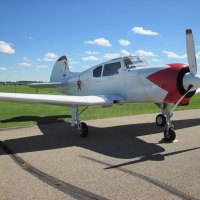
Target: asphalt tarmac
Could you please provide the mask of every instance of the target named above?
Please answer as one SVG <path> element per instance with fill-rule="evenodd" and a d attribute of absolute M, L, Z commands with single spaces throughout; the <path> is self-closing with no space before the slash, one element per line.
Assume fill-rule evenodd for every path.
<path fill-rule="evenodd" d="M 86 138 L 80 138 L 74 128 L 70 127 L 70 123 L 58 123 L 42 125 L 13 129 L 0 129 L 0 200 L 59 199 L 150 199 L 200 199 L 200 110 L 191 110 L 189 111 L 179 111 L 174 113 L 173 121 L 177 135 L 177 140 L 173 143 L 164 143 L 160 140 L 163 138 L 163 133 L 161 128 L 156 127 L 155 120 L 156 114 L 142 115 L 87 121 L 89 128 L 89 136 Z"/>

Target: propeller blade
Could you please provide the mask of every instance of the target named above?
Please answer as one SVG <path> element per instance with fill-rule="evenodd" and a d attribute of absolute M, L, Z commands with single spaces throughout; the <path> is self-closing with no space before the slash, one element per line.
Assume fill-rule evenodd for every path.
<path fill-rule="evenodd" d="M 196 74 L 197 72 L 197 66 L 195 52 L 194 40 L 193 39 L 192 31 L 193 30 L 190 29 L 186 30 L 186 41 L 187 57 L 189 66 L 190 70 L 190 71 L 192 74 Z"/>

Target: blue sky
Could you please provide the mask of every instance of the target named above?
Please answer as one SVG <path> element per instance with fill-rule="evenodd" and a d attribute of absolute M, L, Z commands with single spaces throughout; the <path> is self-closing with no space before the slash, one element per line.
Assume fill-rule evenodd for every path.
<path fill-rule="evenodd" d="M 166 1 L 154 0 L 94 0 L 0 0 L 0 17 L 1 21 L 0 30 L 0 80 L 5 81 L 30 80 L 45 81 L 49 81 L 50 74 L 55 60 L 62 55 L 67 55 L 72 71 L 82 71 L 89 67 L 117 56 L 122 56 L 130 53 L 132 54 L 136 53 L 144 56 L 153 65 L 159 65 L 167 63 L 180 62 L 187 63 L 185 44 L 185 29 L 189 28 L 193 29 L 195 43 L 197 55 L 197 62 L 200 63 L 200 14 L 199 10 L 200 6 L 200 1 L 196 0 L 170 0 Z"/>

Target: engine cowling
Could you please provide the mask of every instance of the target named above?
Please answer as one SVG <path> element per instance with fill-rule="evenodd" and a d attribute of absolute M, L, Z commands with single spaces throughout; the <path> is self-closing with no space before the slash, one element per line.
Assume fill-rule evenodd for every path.
<path fill-rule="evenodd" d="M 157 85 L 161 88 L 168 92 L 166 96 L 163 100 L 163 103 L 176 103 L 186 92 L 186 91 L 183 84 L 183 79 L 185 74 L 189 72 L 189 68 L 187 65 L 179 63 L 175 63 L 173 64 L 168 64 L 169 67 L 168 67 L 149 76 L 147 78 L 151 81 Z M 189 104 L 190 99 L 195 93 L 195 91 L 192 91 L 187 94 L 185 98 L 181 101 L 179 105 L 185 105 Z"/>

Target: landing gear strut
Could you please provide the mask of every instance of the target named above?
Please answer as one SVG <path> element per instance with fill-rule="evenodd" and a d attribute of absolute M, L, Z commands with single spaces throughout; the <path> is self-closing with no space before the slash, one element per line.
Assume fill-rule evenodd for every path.
<path fill-rule="evenodd" d="M 173 114 L 168 108 L 168 104 L 164 103 L 158 105 L 161 109 L 162 110 L 162 114 L 158 114 L 156 118 L 156 122 L 157 126 L 164 127 L 164 140 L 168 142 L 171 142 L 175 140 L 176 136 L 176 134 L 174 130 L 174 126 L 171 121 L 171 116 L 172 118 Z"/>
<path fill-rule="evenodd" d="M 168 105 L 167 103 L 163 103 L 157 104 L 161 109 L 162 110 L 162 114 L 159 114 L 156 118 L 156 124 L 159 126 L 164 126 L 165 123 L 164 136 L 164 140 L 165 140 L 169 142 L 174 141 L 176 137 L 176 134 L 174 130 L 174 127 L 171 121 L 171 117 L 173 116 L 173 111 L 177 108 L 179 104 L 183 99 L 190 91 L 193 87 L 193 85 L 189 85 L 188 89 L 187 90 L 183 96 L 181 96 L 181 97 L 172 108 L 171 110 L 168 109 Z M 166 118 L 166 123 L 165 121 Z"/>
<path fill-rule="evenodd" d="M 87 109 L 87 105 L 79 114 L 78 110 L 78 106 L 73 106 L 71 107 L 71 111 L 72 119 L 71 126 L 76 127 L 77 130 L 81 138 L 82 137 L 87 137 L 88 135 L 88 127 L 86 123 L 85 122 L 81 122 L 79 119 L 80 114 L 86 110 Z"/>
<path fill-rule="evenodd" d="M 167 116 L 166 117 L 166 125 L 164 131 L 164 140 L 168 142 L 171 142 L 175 140 L 176 136 L 176 134 L 174 130 L 174 126 L 171 121 L 171 116 L 172 118 L 173 114 L 169 112 Z"/>

